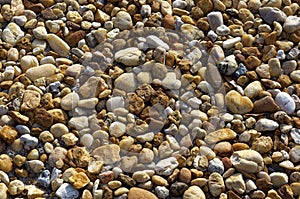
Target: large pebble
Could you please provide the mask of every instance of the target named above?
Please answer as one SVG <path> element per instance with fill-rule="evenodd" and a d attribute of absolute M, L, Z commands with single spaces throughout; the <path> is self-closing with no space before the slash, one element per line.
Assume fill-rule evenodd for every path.
<path fill-rule="evenodd" d="M 237 70 L 238 66 L 237 61 L 236 63 L 235 56 L 233 55 L 231 55 L 227 57 L 226 56 L 224 60 L 220 62 L 217 66 L 221 73 L 226 75 L 230 75 L 234 73 Z"/>
<path fill-rule="evenodd" d="M 21 106 L 21 110 L 24 111 L 31 111 L 35 109 L 40 105 L 41 97 L 40 93 L 36 91 L 32 90 L 26 90 L 23 96 L 23 98 Z"/>
<path fill-rule="evenodd" d="M 16 23 L 12 22 L 5 27 L 5 28 L 2 33 L 2 39 L 6 42 L 14 46 L 18 40 L 24 36 L 24 32 L 21 29 Z"/>
<path fill-rule="evenodd" d="M 277 122 L 270 119 L 263 118 L 258 120 L 255 126 L 255 130 L 260 131 L 273 131 L 280 126 L 279 125 Z"/>
<path fill-rule="evenodd" d="M 25 72 L 30 68 L 35 67 L 39 65 L 39 63 L 36 57 L 31 55 L 26 55 L 22 57 L 20 61 L 20 65 L 21 67 L 23 72 Z"/>
<path fill-rule="evenodd" d="M 225 129 L 219 129 L 221 130 L 214 131 L 205 136 L 204 141 L 208 144 L 214 144 L 221 141 L 232 140 L 236 137 L 236 133 L 232 130 L 228 128 L 223 128 Z"/>
<path fill-rule="evenodd" d="M 160 175 L 170 175 L 177 166 L 179 165 L 176 158 L 175 157 L 172 157 L 168 158 L 161 160 L 156 164 L 155 169 L 156 173 Z"/>
<path fill-rule="evenodd" d="M 74 199 L 79 197 L 79 191 L 78 191 L 74 188 L 68 183 L 63 183 L 57 190 L 55 193 L 56 196 L 62 199 Z"/>
<path fill-rule="evenodd" d="M 146 42 L 148 45 L 149 46 L 152 48 L 162 47 L 163 48 L 166 50 L 169 50 L 169 45 L 156 36 L 154 35 L 150 35 L 146 37 Z"/>
<path fill-rule="evenodd" d="M 131 47 L 129 48 L 123 49 L 119 51 L 116 52 L 114 57 L 116 61 L 121 63 L 127 66 L 135 66 L 139 65 L 141 56 L 142 55 L 142 51 L 135 47 Z"/>
<path fill-rule="evenodd" d="M 205 199 L 206 197 L 203 191 L 197 186 L 192 186 L 190 187 L 185 191 L 183 195 L 183 199 Z"/>
<path fill-rule="evenodd" d="M 223 18 L 222 13 L 217 11 L 212 11 L 214 12 L 210 12 L 207 16 L 207 19 L 212 30 L 215 31 L 216 31 L 216 30 L 219 26 L 223 25 Z"/>
<path fill-rule="evenodd" d="M 130 189 L 128 195 L 128 199 L 140 199 L 144 198 L 145 199 L 158 199 L 154 194 L 149 191 L 147 191 L 147 190 L 135 187 L 134 187 Z"/>
<path fill-rule="evenodd" d="M 73 92 L 72 92 L 68 94 L 63 97 L 61 101 L 61 105 L 62 109 L 67 110 L 71 110 L 75 108 L 78 104 L 79 100 L 79 97 L 77 93 Z"/>
<path fill-rule="evenodd" d="M 239 194 L 243 194 L 245 192 L 246 188 L 246 186 L 241 173 L 237 173 L 230 176 L 230 177 L 225 180 L 225 184 L 228 189 L 236 191 Z"/>
<path fill-rule="evenodd" d="M 137 86 L 136 78 L 134 74 L 135 73 L 125 73 L 121 75 L 115 80 L 115 88 L 126 91 L 127 92 L 132 92 L 136 90 Z"/>
<path fill-rule="evenodd" d="M 292 33 L 300 29 L 300 17 L 294 16 L 288 16 L 283 26 L 284 30 L 288 33 Z"/>
<path fill-rule="evenodd" d="M 281 23 L 285 22 L 285 21 L 287 18 L 286 14 L 279 9 L 274 7 L 263 7 L 259 9 L 259 13 L 262 19 L 268 23 L 268 24 L 273 25 L 273 22 L 276 21 Z"/>
<path fill-rule="evenodd" d="M 116 16 L 115 20 L 113 20 L 113 23 L 115 27 L 120 29 L 121 30 L 131 29 L 133 25 L 133 23 L 131 17 L 129 13 L 124 11 L 119 11 Z"/>
<path fill-rule="evenodd" d="M 39 66 L 30 68 L 26 71 L 26 75 L 31 81 L 35 81 L 35 80 L 40 78 L 43 77 L 48 77 L 55 74 L 56 70 L 56 69 L 55 65 L 51 64 L 44 64 Z M 41 72 L 42 71 L 44 72 Z"/>
<path fill-rule="evenodd" d="M 46 38 L 46 39 L 52 50 L 53 50 L 59 54 L 60 56 L 64 57 L 68 55 L 70 50 L 70 48 L 66 42 L 61 39 L 61 38 L 54 34 L 48 34 Z"/>
<path fill-rule="evenodd" d="M 47 31 L 45 27 L 43 26 L 38 26 L 40 27 L 35 27 L 37 28 L 33 29 L 33 34 L 36 39 L 40 39 L 43 40 L 47 38 Z"/>
<path fill-rule="evenodd" d="M 281 92 L 276 95 L 275 100 L 276 103 L 281 109 L 282 110 L 289 114 L 291 114 L 295 111 L 296 105 L 293 99 L 288 93 L 284 92 Z"/>
<path fill-rule="evenodd" d="M 253 108 L 254 106 L 252 102 L 248 97 L 244 96 L 243 96 L 239 93 L 236 91 L 232 90 L 228 92 L 225 97 L 225 102 L 227 107 L 231 112 L 240 114 L 244 114 L 250 112 Z"/>
<path fill-rule="evenodd" d="M 104 163 L 105 164 L 113 164 L 119 161 L 120 159 L 120 147 L 118 145 L 114 144 L 110 144 L 110 145 L 101 146 L 94 149 L 93 154 L 94 156 L 98 156 Z"/>
<path fill-rule="evenodd" d="M 253 81 L 255 82 L 251 82 L 244 90 L 245 95 L 250 98 L 254 98 L 258 96 L 259 94 L 263 89 L 261 84 L 260 81 Z"/>
<path fill-rule="evenodd" d="M 208 181 L 208 185 L 210 193 L 212 194 L 212 196 L 216 197 L 220 195 L 221 193 L 225 191 L 225 185 L 223 179 L 223 177 L 218 173 L 212 173 L 209 177 Z"/>
<path fill-rule="evenodd" d="M 257 152 L 253 150 L 242 150 L 238 151 L 235 151 L 230 158 L 231 161 L 233 165 L 237 170 L 250 173 L 256 173 L 260 171 L 264 168 L 264 164 L 262 156 Z"/>
<path fill-rule="evenodd" d="M 38 139 L 35 137 L 34 137 L 29 134 L 24 134 L 26 135 L 22 135 L 20 138 L 20 141 L 24 144 L 24 148 L 27 150 L 30 150 L 34 148 L 38 145 Z"/>
<path fill-rule="evenodd" d="M 287 174 L 280 172 L 274 172 L 270 174 L 271 181 L 273 184 L 273 186 L 278 187 L 282 186 L 283 185 L 288 183 L 288 178 Z"/>

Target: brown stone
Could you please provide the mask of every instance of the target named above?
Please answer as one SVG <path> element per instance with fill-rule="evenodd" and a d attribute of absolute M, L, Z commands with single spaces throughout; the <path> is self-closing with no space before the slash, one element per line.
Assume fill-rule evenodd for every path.
<path fill-rule="evenodd" d="M 44 19 L 49 20 L 55 20 L 59 18 L 56 16 L 51 8 L 47 8 L 40 13 L 42 14 Z"/>
<path fill-rule="evenodd" d="M 189 184 L 187 183 L 191 183 L 190 182 L 192 178 L 192 175 L 190 170 L 186 168 L 182 168 L 180 171 L 179 176 L 179 181 Z"/>
<path fill-rule="evenodd" d="M 175 21 L 173 16 L 168 14 L 163 18 L 162 23 L 162 25 L 164 28 L 174 30 L 175 28 Z"/>
<path fill-rule="evenodd" d="M 86 147 L 79 147 L 75 146 L 75 147 L 69 150 L 68 149 L 67 155 L 70 160 L 74 162 L 77 166 L 82 168 L 88 166 L 89 160 L 90 160 L 90 156 L 89 152 L 84 148 Z"/>
<path fill-rule="evenodd" d="M 278 189 L 277 193 L 278 191 L 279 196 L 283 197 L 281 198 L 289 199 L 293 199 L 294 197 L 293 192 L 290 186 L 286 184 L 282 186 Z"/>
<path fill-rule="evenodd" d="M 271 188 L 272 190 L 272 186 L 273 186 L 271 182 L 270 182 L 265 178 L 260 178 L 256 180 L 255 183 L 258 189 L 263 191 L 267 193 Z"/>
<path fill-rule="evenodd" d="M 71 33 L 65 37 L 65 41 L 67 42 L 69 46 L 73 47 L 77 47 L 78 42 L 82 39 L 85 38 L 86 33 L 84 32 L 86 31 L 80 30 L 78 31 L 74 31 L 76 32 Z"/>
<path fill-rule="evenodd" d="M 255 56 L 249 56 L 245 61 L 245 63 L 246 67 L 250 70 L 255 70 L 255 68 L 261 64 L 261 63 L 260 59 Z"/>
<path fill-rule="evenodd" d="M 86 186 L 90 181 L 87 175 L 83 172 L 80 172 L 75 174 L 69 178 L 69 183 L 76 189 L 80 189 Z"/>
<path fill-rule="evenodd" d="M 210 0 L 199 0 L 197 4 L 197 8 L 198 7 L 202 10 L 205 15 L 206 15 L 212 11 L 214 7 L 213 2 Z"/>
<path fill-rule="evenodd" d="M 0 136 L 2 139 L 3 140 L 7 143 L 11 144 L 12 142 L 18 138 L 18 133 L 13 127 L 6 125 L 4 125 L 1 130 L 0 132 Z"/>
<path fill-rule="evenodd" d="M 144 102 L 144 100 L 136 94 L 134 93 L 132 94 L 130 94 L 128 98 L 129 100 L 129 112 L 137 115 L 138 114 L 142 111 L 145 105 Z"/>
<path fill-rule="evenodd" d="M 279 106 L 276 104 L 273 98 L 269 96 L 266 96 L 260 99 L 255 101 L 254 103 L 254 107 L 253 112 L 256 113 L 269 113 L 274 112 L 280 110 Z"/>
<path fill-rule="evenodd" d="M 38 107 L 40 104 L 41 97 L 39 93 L 36 91 L 30 90 L 26 90 L 24 94 L 21 106 L 21 110 L 24 111 L 31 111 Z"/>
<path fill-rule="evenodd" d="M 0 155 L 0 170 L 5 171 L 3 172 L 10 173 L 8 172 L 12 171 L 13 167 L 12 161 L 8 155 L 4 154 Z"/>
<path fill-rule="evenodd" d="M 34 118 L 35 122 L 45 127 L 49 128 L 53 123 L 53 118 L 52 114 L 51 114 L 44 109 L 42 108 L 38 109 L 37 108 L 35 112 L 35 116 Z"/>
<path fill-rule="evenodd" d="M 114 173 L 111 171 L 105 171 L 107 172 L 100 173 L 99 176 L 100 181 L 102 184 L 106 184 L 111 181 L 114 180 Z"/>

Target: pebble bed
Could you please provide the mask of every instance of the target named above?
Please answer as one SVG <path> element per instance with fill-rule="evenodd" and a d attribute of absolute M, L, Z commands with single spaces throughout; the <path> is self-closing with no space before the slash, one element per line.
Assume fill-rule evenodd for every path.
<path fill-rule="evenodd" d="M 300 198 L 300 4 L 298 0 L 93 0 L 0 0 L 0 199 L 188 199 L 239 199 L 289 199 Z"/>

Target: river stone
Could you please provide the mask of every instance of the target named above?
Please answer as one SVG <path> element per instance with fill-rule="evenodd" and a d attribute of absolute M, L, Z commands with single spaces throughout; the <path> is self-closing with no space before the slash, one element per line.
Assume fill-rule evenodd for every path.
<path fill-rule="evenodd" d="M 147 190 L 135 187 L 132 187 L 129 191 L 128 195 L 128 199 L 143 199 L 141 198 L 146 199 L 158 199 L 154 194 L 149 191 L 147 191 Z"/>
<path fill-rule="evenodd" d="M 288 33 L 292 33 L 300 29 L 300 17 L 294 16 L 288 16 L 285 21 L 283 25 L 283 29 Z"/>
<path fill-rule="evenodd" d="M 225 97 L 225 101 L 226 105 L 231 112 L 233 113 L 244 114 L 250 112 L 253 108 L 254 106 L 252 102 L 248 97 L 244 96 L 243 96 L 239 93 L 236 91 L 232 90 L 228 92 Z"/>
<path fill-rule="evenodd" d="M 203 191 L 197 186 L 192 186 L 190 187 L 185 191 L 183 195 L 183 199 L 206 199 L 206 197 Z"/>
<path fill-rule="evenodd" d="M 152 47 L 154 48 L 161 47 L 165 49 L 165 50 L 169 50 L 169 45 L 156 36 L 154 35 L 150 35 L 146 37 L 146 42 L 148 45 L 148 46 L 152 48 Z"/>
<path fill-rule="evenodd" d="M 120 147 L 118 145 L 114 144 L 109 144 L 111 145 L 106 145 L 98 147 L 97 148 L 93 150 L 92 154 L 96 157 L 100 158 L 101 162 L 102 160 L 104 164 L 113 164 L 119 161 L 120 159 Z"/>
<path fill-rule="evenodd" d="M 51 64 L 44 64 L 39 66 L 30 68 L 26 71 L 26 75 L 31 81 L 35 81 L 35 80 L 40 78 L 43 77 L 48 77 L 55 74 L 56 70 L 56 69 L 55 65 Z M 41 72 L 42 70 L 42 74 Z"/>
<path fill-rule="evenodd" d="M 225 180 L 226 187 L 230 190 L 234 190 L 235 191 L 239 194 L 243 194 L 245 192 L 246 188 L 245 181 L 244 183 L 243 177 L 241 173 L 235 173 Z"/>
<path fill-rule="evenodd" d="M 263 89 L 261 83 L 259 81 L 256 81 L 252 82 L 249 84 L 248 85 L 244 90 L 246 96 L 250 98 L 250 99 L 253 98 L 257 97 L 259 94 Z"/>
<path fill-rule="evenodd" d="M 68 94 L 63 97 L 61 101 L 61 105 L 62 109 L 66 110 L 70 110 L 74 109 L 77 105 L 79 101 L 79 97 L 77 93 L 73 92 L 72 92 Z"/>
<path fill-rule="evenodd" d="M 259 9 L 259 13 L 262 19 L 268 23 L 268 24 L 273 25 L 273 22 L 276 21 L 280 23 L 284 23 L 287 18 L 286 14 L 279 9 L 274 7 L 263 7 Z"/>
<path fill-rule="evenodd" d="M 137 87 L 136 78 L 134 74 L 135 73 L 124 73 L 118 77 L 115 81 L 115 89 L 118 89 L 123 90 L 127 92 L 133 92 L 135 91 Z"/>
<path fill-rule="evenodd" d="M 22 57 L 20 61 L 20 65 L 21 67 L 23 72 L 26 72 L 29 68 L 33 68 L 34 67 L 39 66 L 39 63 L 36 57 L 31 55 L 26 55 Z"/>
<path fill-rule="evenodd" d="M 54 34 L 48 34 L 46 38 L 46 39 L 52 50 L 53 50 L 59 54 L 60 56 L 65 57 L 69 54 L 70 48 L 66 42 L 61 39 L 61 38 Z"/>
<path fill-rule="evenodd" d="M 2 39 L 6 42 L 14 46 L 18 40 L 22 38 L 24 36 L 24 32 L 21 29 L 16 23 L 12 22 L 5 27 L 5 28 L 2 33 Z"/>
<path fill-rule="evenodd" d="M 232 163 L 235 168 L 236 169 L 242 172 L 252 173 L 256 173 L 260 171 L 264 168 L 264 164 L 262 156 L 257 152 L 253 150 L 242 150 L 238 151 L 235 151 L 230 158 L 230 159 Z"/>
<path fill-rule="evenodd" d="M 205 136 L 204 141 L 208 144 L 214 144 L 221 141 L 233 140 L 236 136 L 236 133 L 232 130 L 228 128 L 223 128 L 225 129 L 219 129 L 221 130 L 214 131 Z"/>
<path fill-rule="evenodd" d="M 280 126 L 279 125 L 277 122 L 276 122 L 272 120 L 264 118 L 260 119 L 259 119 L 256 124 L 255 126 L 255 130 L 260 131 L 273 131 Z"/>
<path fill-rule="evenodd" d="M 215 172 L 213 173 L 209 176 L 208 183 L 208 185 L 210 192 L 212 195 L 212 196 L 216 197 L 220 195 L 221 193 L 225 191 L 225 185 L 223 179 L 223 177 L 218 173 Z"/>
<path fill-rule="evenodd" d="M 219 26 L 223 25 L 223 18 L 222 13 L 217 11 L 212 11 L 214 12 L 210 12 L 207 16 L 207 19 L 212 30 L 215 31 L 216 31 L 216 30 Z"/>
<path fill-rule="evenodd" d="M 113 23 L 115 27 L 120 29 L 121 30 L 131 29 L 133 25 L 131 17 L 129 13 L 124 11 L 119 11 L 116 16 L 115 19 L 114 21 L 113 19 Z"/>
<path fill-rule="evenodd" d="M 68 183 L 63 183 L 57 190 L 55 193 L 56 196 L 62 199 L 71 199 L 78 198 L 79 196 L 79 191 L 78 191 L 74 188 Z"/>
<path fill-rule="evenodd" d="M 121 63 L 127 66 L 136 66 L 140 64 L 140 60 L 142 53 L 138 48 L 134 47 L 130 47 L 130 48 L 123 49 L 119 51 L 116 52 L 114 58 L 116 61 Z"/>
<path fill-rule="evenodd" d="M 171 174 L 175 168 L 179 165 L 176 158 L 174 157 L 168 157 L 170 158 L 163 159 L 158 162 L 155 167 L 155 170 L 158 175 L 165 175 L 167 176 Z"/>
<path fill-rule="evenodd" d="M 276 103 L 281 109 L 282 110 L 289 114 L 291 114 L 295 111 L 296 105 L 293 99 L 288 93 L 284 92 L 281 92 L 276 95 L 275 100 Z"/>

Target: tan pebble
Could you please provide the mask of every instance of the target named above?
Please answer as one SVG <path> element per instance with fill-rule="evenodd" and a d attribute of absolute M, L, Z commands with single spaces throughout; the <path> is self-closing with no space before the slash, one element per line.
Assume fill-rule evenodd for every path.
<path fill-rule="evenodd" d="M 23 182 L 19 180 L 15 180 L 11 181 L 8 187 L 10 195 L 18 195 L 22 193 L 24 191 L 25 187 Z"/>
<path fill-rule="evenodd" d="M 78 172 L 80 173 L 77 173 L 73 175 L 69 178 L 69 183 L 76 189 L 80 189 L 86 186 L 90 181 L 88 177 L 87 177 L 85 173 L 81 172 Z"/>
<path fill-rule="evenodd" d="M 83 192 L 82 197 L 82 199 L 93 199 L 93 195 L 92 194 L 89 190 L 85 189 Z"/>
<path fill-rule="evenodd" d="M 206 199 L 206 197 L 203 191 L 197 186 L 192 186 L 190 187 L 185 191 L 183 195 L 183 199 Z"/>
<path fill-rule="evenodd" d="M 25 188 L 28 191 L 27 194 L 28 199 L 35 199 L 39 197 L 42 197 L 45 192 L 42 190 L 38 188 L 34 185 L 26 185 Z"/>
<path fill-rule="evenodd" d="M 52 49 L 59 54 L 59 55 L 64 57 L 67 56 L 70 50 L 70 47 L 60 38 L 56 35 L 54 34 L 48 34 L 46 39 Z"/>
<path fill-rule="evenodd" d="M 204 141 L 209 144 L 217 143 L 218 142 L 222 141 L 231 140 L 235 138 L 236 137 L 236 133 L 230 129 L 226 128 L 222 129 L 209 133 L 206 137 L 205 135 Z"/>
<path fill-rule="evenodd" d="M 121 187 L 122 185 L 122 183 L 121 182 L 117 180 L 113 180 L 113 181 L 108 182 L 108 185 L 110 189 L 117 189 Z"/>
<path fill-rule="evenodd" d="M 134 187 L 130 189 L 128 195 L 128 199 L 139 199 L 143 198 L 152 199 L 158 199 L 154 194 L 146 190 L 139 188 Z"/>
<path fill-rule="evenodd" d="M 247 144 L 243 143 L 234 143 L 232 146 L 233 150 L 236 151 L 247 149 L 249 149 L 249 146 Z"/>
<path fill-rule="evenodd" d="M 1 154 L 3 155 L 0 155 L 0 170 L 5 171 L 3 172 L 9 173 L 13 168 L 12 162 L 9 156 L 5 154 Z"/>
<path fill-rule="evenodd" d="M 182 168 L 180 171 L 179 176 L 179 181 L 183 182 L 188 184 L 191 180 L 192 178 L 191 172 L 190 170 L 186 168 Z"/>
<path fill-rule="evenodd" d="M 37 149 L 33 149 L 28 153 L 27 158 L 29 160 L 35 160 L 39 159 L 39 153 Z"/>
<path fill-rule="evenodd" d="M 168 181 L 162 177 L 157 175 L 153 175 L 155 176 L 152 176 L 152 182 L 155 184 L 159 186 L 168 186 Z"/>
<path fill-rule="evenodd" d="M 18 137 L 18 133 L 14 128 L 7 125 L 4 125 L 0 131 L 0 137 L 6 142 L 10 144 L 14 142 L 17 138 Z"/>
<path fill-rule="evenodd" d="M 35 67 L 32 67 L 26 70 L 26 75 L 31 81 L 35 81 L 35 80 L 40 78 L 43 77 L 47 77 L 52 75 L 55 74 L 56 70 L 56 69 L 55 65 L 51 64 L 46 64 Z M 39 72 L 42 71 L 43 71 L 43 73 Z"/>
<path fill-rule="evenodd" d="M 9 198 L 8 195 L 8 190 L 7 186 L 3 183 L 0 183 L 0 193 L 2 198 L 4 199 L 8 199 Z"/>
<path fill-rule="evenodd" d="M 113 193 L 117 196 L 119 196 L 123 194 L 126 194 L 130 191 L 126 188 L 124 187 L 122 187 L 118 189 Z"/>
<path fill-rule="evenodd" d="M 229 110 L 234 113 L 244 114 L 250 112 L 253 108 L 254 107 L 253 104 L 249 98 L 245 96 L 243 96 L 236 91 L 232 90 L 233 91 L 228 92 L 225 97 L 225 102 Z"/>
<path fill-rule="evenodd" d="M 191 182 L 191 185 L 196 185 L 197 186 L 202 187 L 206 185 L 208 180 L 204 178 L 195 178 L 197 179 L 193 179 Z"/>

